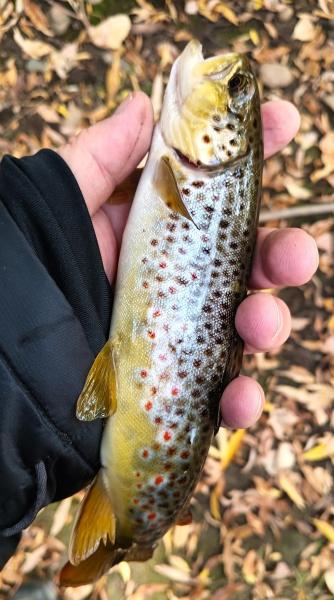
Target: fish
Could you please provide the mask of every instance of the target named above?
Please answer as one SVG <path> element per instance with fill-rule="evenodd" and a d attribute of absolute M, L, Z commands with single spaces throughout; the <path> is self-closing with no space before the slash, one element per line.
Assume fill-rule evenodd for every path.
<path fill-rule="evenodd" d="M 226 385 L 237 376 L 241 368 L 243 345 L 234 324 L 237 307 L 245 296 L 256 237 L 261 191 L 263 149 L 259 91 L 247 55 L 230 52 L 204 59 L 201 43 L 192 39 L 173 64 L 165 93 L 160 119 L 155 126 L 148 159 L 138 185 L 122 240 L 109 339 L 94 361 L 77 403 L 76 414 L 80 420 L 106 419 L 101 446 L 101 468 L 85 496 L 76 518 L 69 546 L 69 560 L 60 573 L 60 585 L 80 586 L 96 580 L 120 561 L 143 561 L 151 558 L 159 541 L 173 524 L 191 523 L 191 500 L 214 436 L 220 425 L 219 400 Z"/>

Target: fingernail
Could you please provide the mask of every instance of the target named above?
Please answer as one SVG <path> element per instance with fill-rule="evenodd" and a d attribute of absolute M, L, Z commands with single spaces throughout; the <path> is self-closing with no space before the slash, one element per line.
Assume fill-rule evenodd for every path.
<path fill-rule="evenodd" d="M 114 114 L 120 114 L 126 110 L 128 110 L 127 109 L 129 105 L 132 101 L 134 97 L 134 93 L 130 93 L 124 101 L 119 105 Z"/>
<path fill-rule="evenodd" d="M 272 341 L 273 340 L 278 336 L 281 331 L 283 324 L 282 314 L 278 303 L 274 297 L 275 309 L 275 323 L 276 327 L 275 328 L 275 332 L 272 337 Z"/>

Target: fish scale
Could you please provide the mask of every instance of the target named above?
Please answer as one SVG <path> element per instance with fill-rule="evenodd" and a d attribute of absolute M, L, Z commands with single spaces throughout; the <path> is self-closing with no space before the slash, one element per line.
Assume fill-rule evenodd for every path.
<path fill-rule="evenodd" d="M 189 502 L 199 478 L 219 420 L 219 399 L 224 388 L 239 372 L 242 356 L 242 342 L 236 332 L 234 323 L 237 307 L 245 295 L 255 241 L 259 207 L 263 155 L 259 98 L 255 80 L 246 57 L 231 53 L 204 60 L 198 43 L 192 42 L 186 48 L 173 67 L 167 88 L 160 121 L 155 128 L 148 160 L 138 186 L 122 241 L 109 341 L 93 364 L 77 406 L 77 416 L 85 420 L 108 416 L 101 446 L 101 470 L 86 497 L 77 518 L 70 543 L 70 562 L 62 569 L 62 585 L 80 585 L 93 580 L 121 560 L 145 560 L 150 557 L 158 541 L 174 522 L 189 523 Z"/>

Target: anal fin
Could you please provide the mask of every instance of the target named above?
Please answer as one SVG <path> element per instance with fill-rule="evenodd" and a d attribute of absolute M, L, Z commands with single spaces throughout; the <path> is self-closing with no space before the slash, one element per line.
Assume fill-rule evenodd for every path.
<path fill-rule="evenodd" d="M 115 350 L 112 342 L 110 339 L 102 349 L 95 359 L 93 364 L 89 372 L 83 389 L 78 399 L 77 404 L 76 415 L 79 420 L 90 421 L 99 418 L 106 418 L 112 415 L 116 411 L 117 401 L 116 397 L 117 393 L 117 385 L 115 361 Z"/>
<path fill-rule="evenodd" d="M 101 541 L 104 545 L 113 544 L 115 540 L 116 520 L 112 508 L 110 500 L 105 489 L 102 476 L 102 471 L 100 471 L 88 491 L 79 509 L 72 533 L 69 549 L 69 554 L 70 562 L 75 566 L 92 555 L 98 548 Z"/>

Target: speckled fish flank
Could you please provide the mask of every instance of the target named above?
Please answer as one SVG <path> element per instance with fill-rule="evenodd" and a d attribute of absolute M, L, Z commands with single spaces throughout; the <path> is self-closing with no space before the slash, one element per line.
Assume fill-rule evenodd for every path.
<path fill-rule="evenodd" d="M 242 355 L 242 343 L 234 327 L 235 311 L 245 294 L 255 240 L 258 215 L 263 157 L 259 98 L 255 80 L 246 57 L 233 53 L 204 60 L 199 43 L 191 41 L 174 65 L 166 92 L 160 123 L 156 126 L 148 161 L 140 181 L 123 238 L 109 342 L 94 363 L 78 403 L 77 414 L 82 420 L 108 416 L 101 446 L 101 470 L 86 499 L 77 519 L 70 547 L 70 561 L 62 571 L 62 585 L 80 585 L 97 577 L 121 560 L 146 560 L 151 554 L 158 541 L 174 522 L 185 523 L 190 521 L 189 501 L 202 470 L 219 418 L 219 399 L 223 389 L 239 372 Z"/>

